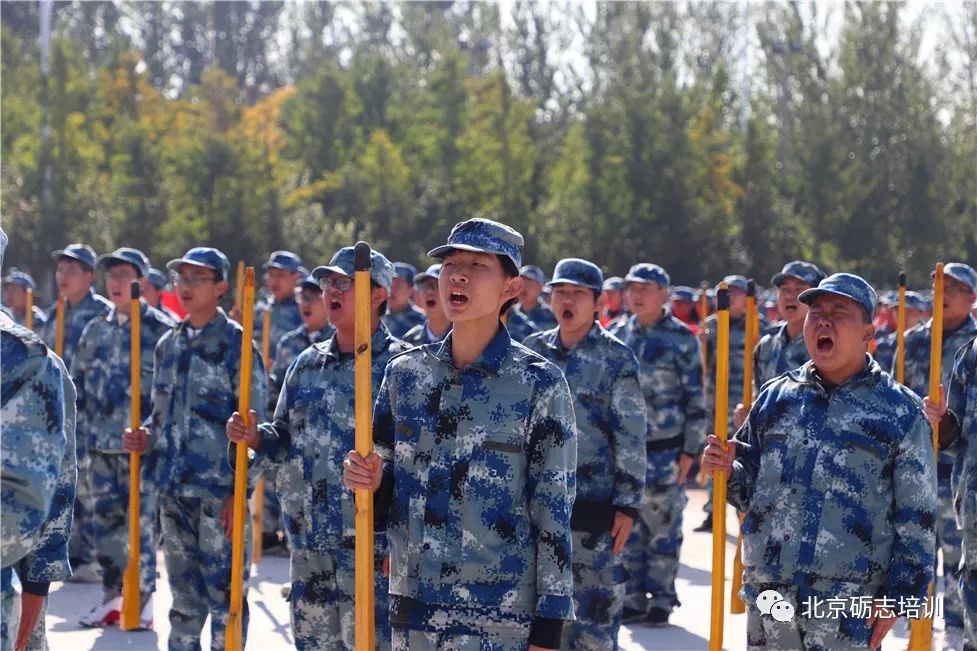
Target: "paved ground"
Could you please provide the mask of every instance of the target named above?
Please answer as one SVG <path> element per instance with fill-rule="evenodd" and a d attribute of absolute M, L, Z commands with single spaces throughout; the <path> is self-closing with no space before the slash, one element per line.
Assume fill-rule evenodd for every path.
<path fill-rule="evenodd" d="M 621 630 L 620 648 L 630 651 L 640 650 L 689 651 L 707 648 L 710 622 L 711 535 L 691 531 L 702 519 L 703 491 L 691 491 L 685 519 L 685 539 L 677 588 L 682 605 L 672 615 L 671 626 L 656 629 L 639 627 Z M 116 628 L 98 630 L 84 629 L 77 624 L 78 617 L 93 604 L 100 594 L 100 587 L 91 585 L 57 584 L 53 585 L 48 618 L 50 649 L 54 651 L 108 651 L 165 649 L 168 630 L 167 613 L 170 601 L 165 575 L 159 582 L 154 604 L 156 628 L 154 632 L 123 633 Z M 288 579 L 288 560 L 283 558 L 266 558 L 253 576 L 249 596 L 251 614 L 248 648 L 260 651 L 274 651 L 292 648 L 287 605 L 281 596 L 281 587 Z M 745 649 L 745 615 L 726 615 L 725 620 L 724 647 L 733 650 Z M 883 646 L 884 651 L 900 651 L 906 648 L 905 626 L 900 623 Z M 728 535 L 727 576 L 733 559 L 735 538 Z M 935 649 L 940 649 L 942 623 L 938 619 Z M 205 632 L 203 648 L 209 648 L 209 634 Z M 724 594 L 729 595 L 729 581 Z M 164 570 L 161 558 L 159 567 Z"/>

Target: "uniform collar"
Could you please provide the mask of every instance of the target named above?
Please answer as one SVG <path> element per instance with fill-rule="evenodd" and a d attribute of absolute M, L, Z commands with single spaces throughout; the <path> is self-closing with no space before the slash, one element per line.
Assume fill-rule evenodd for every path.
<path fill-rule="evenodd" d="M 577 349 L 587 348 L 591 348 L 595 346 L 600 338 L 603 329 L 599 322 L 595 321 L 585 337 L 578 342 L 573 348 L 569 349 L 564 346 L 559 335 L 559 327 L 553 329 L 546 332 L 542 335 L 541 340 L 547 347 L 555 351 L 567 354 Z"/>
<path fill-rule="evenodd" d="M 491 375 L 498 375 L 512 345 L 511 339 L 507 330 L 500 322 L 498 330 L 477 360 L 471 364 L 467 368 L 478 370 Z M 453 332 L 449 332 L 445 338 L 433 353 L 437 359 L 453 368 L 453 360 L 451 352 L 451 344 Z"/>
<path fill-rule="evenodd" d="M 651 326 L 642 326 L 639 321 L 637 315 L 631 314 L 628 318 L 627 323 L 634 331 L 645 332 L 664 327 L 670 323 L 672 315 L 669 307 L 665 305 L 662 309 L 663 312 L 662 317 Z"/>
<path fill-rule="evenodd" d="M 852 386 L 860 384 L 876 384 L 882 379 L 883 369 L 871 355 L 866 354 L 867 362 L 863 369 L 849 378 L 844 383 L 830 388 L 833 390 L 838 388 Z M 813 362 L 809 360 L 802 366 L 788 373 L 788 376 L 798 383 L 812 385 L 827 390 L 828 388 L 818 373 Z"/>
<path fill-rule="evenodd" d="M 189 337 L 188 330 L 195 330 L 194 339 L 218 329 L 222 327 L 227 323 L 228 319 L 222 308 L 218 307 L 215 316 L 203 327 L 194 329 L 190 324 L 189 315 L 176 326 L 177 333 Z"/>
<path fill-rule="evenodd" d="M 117 317 L 118 313 L 118 307 L 113 303 L 107 315 L 103 318 L 107 321 L 114 324 L 118 323 Z M 140 299 L 140 316 L 145 316 L 148 306 L 144 299 Z M 125 323 L 128 324 L 128 318 Z"/>

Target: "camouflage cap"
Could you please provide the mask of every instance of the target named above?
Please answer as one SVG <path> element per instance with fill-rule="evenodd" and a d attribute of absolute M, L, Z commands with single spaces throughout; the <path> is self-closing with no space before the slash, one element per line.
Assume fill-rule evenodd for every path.
<path fill-rule="evenodd" d="M 419 283 L 425 279 L 429 279 L 439 280 L 442 266 L 440 263 L 430 265 L 424 272 L 419 273 L 414 276 L 414 283 Z"/>
<path fill-rule="evenodd" d="M 906 308 L 921 311 L 927 311 L 930 307 L 930 303 L 924 296 L 917 292 L 913 291 L 907 291 L 905 297 Z"/>
<path fill-rule="evenodd" d="M 690 302 L 694 301 L 695 293 L 692 288 L 685 286 L 677 286 L 672 290 L 671 299 L 674 300 L 678 300 Z"/>
<path fill-rule="evenodd" d="M 96 261 L 97 268 L 107 268 L 116 264 L 128 264 L 135 267 L 141 277 L 145 277 L 149 275 L 150 263 L 147 257 L 140 251 L 134 248 L 128 247 L 120 247 L 111 253 L 100 255 Z"/>
<path fill-rule="evenodd" d="M 520 270 L 520 276 L 534 281 L 540 284 L 545 284 L 546 282 L 545 274 L 541 268 L 535 265 L 525 265 Z"/>
<path fill-rule="evenodd" d="M 183 257 L 169 261 L 166 266 L 169 271 L 178 273 L 180 266 L 187 265 L 202 267 L 212 269 L 220 274 L 221 279 L 226 279 L 230 265 L 228 259 L 220 250 L 210 247 L 193 247 Z"/>
<path fill-rule="evenodd" d="M 160 290 L 164 289 L 167 284 L 168 280 L 167 276 L 160 270 L 155 268 L 150 268 L 147 277 L 149 281 L 156 289 Z"/>
<path fill-rule="evenodd" d="M 771 280 L 771 284 L 778 287 L 788 278 L 795 278 L 813 287 L 817 286 L 820 281 L 824 279 L 826 275 L 818 266 L 808 262 L 798 260 L 794 260 L 785 264 L 780 272 L 774 275 Z"/>
<path fill-rule="evenodd" d="M 349 277 L 354 277 L 355 250 L 353 246 L 346 246 L 336 252 L 328 265 L 316 267 L 312 272 L 312 277 L 317 281 L 330 272 Z M 371 249 L 371 261 L 370 276 L 372 280 L 380 286 L 388 290 L 391 288 L 395 273 L 394 266 L 383 254 L 378 251 Z"/>
<path fill-rule="evenodd" d="M 455 250 L 460 250 L 493 254 L 507 257 L 518 270 L 522 265 L 522 251 L 524 240 L 521 234 L 505 224 L 482 218 L 473 218 L 457 224 L 453 227 L 446 244 L 431 250 L 427 255 L 437 258 L 442 258 Z"/>
<path fill-rule="evenodd" d="M 548 283 L 549 288 L 564 283 L 588 288 L 597 291 L 601 291 L 604 281 L 602 272 L 597 265 L 587 260 L 576 258 L 566 258 L 559 261 L 555 267 L 552 280 Z"/>
<path fill-rule="evenodd" d="M 416 276 L 418 271 L 416 267 L 406 262 L 393 262 L 396 277 L 398 277 L 410 284 L 414 282 Z"/>
<path fill-rule="evenodd" d="M 296 273 L 300 272 L 302 262 L 301 258 L 292 252 L 284 250 L 280 250 L 271 253 L 268 261 L 263 265 L 263 269 L 277 268 Z"/>
<path fill-rule="evenodd" d="M 744 276 L 740 275 L 729 275 L 723 278 L 722 282 L 726 284 L 729 289 L 736 289 L 745 292 L 747 291 L 749 283 L 748 279 Z M 715 289 L 719 289 L 718 283 Z"/>
<path fill-rule="evenodd" d="M 613 276 L 605 279 L 601 287 L 602 291 L 619 291 L 623 288 L 624 281 L 621 277 Z"/>
<path fill-rule="evenodd" d="M 16 267 L 12 267 L 9 272 L 2 280 L 3 284 L 12 284 L 17 285 L 25 289 L 35 289 L 35 284 L 33 278 L 28 274 L 22 271 Z"/>
<path fill-rule="evenodd" d="M 801 293 L 798 298 L 802 303 L 810 305 L 820 296 L 829 294 L 850 299 L 862 306 L 869 318 L 873 317 L 877 299 L 877 294 L 874 288 L 865 280 L 859 276 L 847 273 L 836 273 L 820 282 L 817 287 L 808 289 Z"/>
<path fill-rule="evenodd" d="M 67 246 L 63 249 L 56 250 L 52 252 L 52 257 L 55 261 L 65 258 L 76 260 L 86 265 L 90 270 L 94 270 L 96 262 L 96 253 L 90 246 L 80 243 L 75 243 Z"/>
<path fill-rule="evenodd" d="M 632 266 L 624 279 L 624 283 L 629 283 L 633 282 L 642 283 L 657 283 L 660 287 L 665 288 L 670 287 L 670 278 L 666 271 L 660 266 L 656 264 L 646 263 L 639 263 Z"/>

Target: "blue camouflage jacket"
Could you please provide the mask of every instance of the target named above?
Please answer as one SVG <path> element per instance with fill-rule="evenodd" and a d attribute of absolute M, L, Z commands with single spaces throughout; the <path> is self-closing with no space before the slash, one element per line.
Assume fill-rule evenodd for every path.
<path fill-rule="evenodd" d="M 396 338 L 402 338 L 409 330 L 425 321 L 426 317 L 425 313 L 413 304 L 408 302 L 408 307 L 398 312 L 388 312 L 383 318 L 383 322 L 392 335 Z"/>
<path fill-rule="evenodd" d="M 301 311 L 296 300 L 291 297 L 284 301 L 278 301 L 270 297 L 260 302 L 255 306 L 254 315 L 254 326 L 253 335 L 255 343 L 260 347 L 263 333 L 263 312 L 271 310 L 270 352 L 274 355 L 279 340 L 284 336 L 302 325 Z"/>
<path fill-rule="evenodd" d="M 735 434 L 736 456 L 728 483 L 728 502 L 745 514 L 742 526 L 745 583 L 803 585 L 818 579 L 853 582 L 877 587 L 880 593 L 864 595 L 924 599 L 935 563 L 936 470 L 929 427 L 920 400 L 866 356 L 868 366 L 841 385 L 830 389 L 820 379 L 811 362 L 765 385 L 742 428 Z"/>
<path fill-rule="evenodd" d="M 374 446 L 384 463 L 384 483 L 377 495 L 378 515 L 388 516 L 387 537 L 391 552 L 390 594 L 445 607 L 468 605 L 488 608 L 502 616 L 530 616 L 566 620 L 574 618 L 570 520 L 575 490 L 576 442 L 573 400 L 565 379 L 556 366 L 511 339 L 502 326 L 478 360 L 463 369 L 454 369 L 450 335 L 440 344 L 424 345 L 391 359 L 376 401 L 374 417 Z"/>
<path fill-rule="evenodd" d="M 310 331 L 303 322 L 302 325 L 283 336 L 279 341 L 274 350 L 274 356 L 268 380 L 269 413 L 274 413 L 287 369 L 298 356 L 302 352 L 311 345 L 325 341 L 333 335 L 335 329 L 328 324 L 322 329 Z"/>
<path fill-rule="evenodd" d="M 960 434 L 947 451 L 956 457 L 953 467 L 951 486 L 953 493 L 955 511 L 959 528 L 963 531 L 973 531 L 977 526 L 977 337 L 958 351 L 951 380 L 948 386 L 948 408 L 959 424 Z"/>
<path fill-rule="evenodd" d="M 524 345 L 555 363 L 564 374 L 573 395 L 577 437 L 576 494 L 572 521 L 573 529 L 592 530 L 587 524 L 601 524 L 594 529 L 604 532 L 611 530 L 615 509 L 631 514 L 640 504 L 645 480 L 647 420 L 644 401 L 638 381 L 638 362 L 630 349 L 595 322 L 589 334 L 571 349 L 567 350 L 560 340 L 558 328 L 530 336 Z"/>
<path fill-rule="evenodd" d="M 342 480 L 343 462 L 347 453 L 355 447 L 355 422 L 354 355 L 340 353 L 334 336 L 301 352 L 288 370 L 272 422 L 260 425 L 260 444 L 253 468 L 256 474 L 269 467 L 277 468 L 277 493 L 282 504 L 285 522 L 294 549 L 322 552 L 343 548 L 352 550 L 355 539 L 355 503 L 352 492 L 345 488 Z M 373 395 L 377 393 L 388 361 L 394 355 L 407 349 L 406 345 L 392 337 L 382 323 L 372 337 Z"/>
<path fill-rule="evenodd" d="M 788 338 L 786 323 L 782 323 L 773 332 L 763 335 L 753 350 L 754 374 L 754 396 L 758 394 L 761 387 L 769 381 L 789 371 L 799 367 L 809 360 L 809 355 L 804 340 L 802 332 L 792 339 Z"/>
<path fill-rule="evenodd" d="M 155 350 L 150 416 L 144 424 L 149 430 L 156 455 L 155 477 L 161 490 L 178 496 L 197 497 L 226 497 L 233 492 L 233 473 L 226 459 L 227 438 L 225 432 L 226 421 L 238 407 L 238 397 L 242 328 L 218 308 L 217 315 L 206 325 L 195 332 L 187 319 L 162 336 Z M 261 355 L 253 344 L 251 403 L 260 421 L 264 419 L 267 387 Z"/>
<path fill-rule="evenodd" d="M 107 316 L 94 318 L 85 328 L 78 342 L 71 368 L 71 372 L 78 396 L 77 440 L 79 450 L 122 453 L 122 432 L 129 424 L 131 378 L 130 367 L 131 324 L 128 319 L 120 325 L 117 318 L 117 311 L 114 306 Z M 140 414 L 145 415 L 151 414 L 151 398 L 154 350 L 159 339 L 176 325 L 161 312 L 141 302 Z"/>
<path fill-rule="evenodd" d="M 62 358 L 67 368 L 71 369 L 71 359 L 76 345 L 86 325 L 94 318 L 107 315 L 112 307 L 112 303 L 91 289 L 76 305 L 72 305 L 66 300 L 65 305 L 63 354 Z M 42 329 L 44 341 L 51 350 L 56 350 L 57 321 L 56 316 L 57 304 L 55 303 L 48 309 L 45 322 Z"/>
<path fill-rule="evenodd" d="M 699 342 L 695 334 L 683 323 L 665 310 L 663 317 L 650 327 L 641 327 L 635 315 L 630 316 L 612 333 L 632 349 L 639 363 L 639 380 L 647 411 L 647 431 L 646 440 L 647 462 L 646 486 L 663 486 L 675 484 L 678 472 L 678 454 L 681 450 L 690 455 L 698 455 L 704 443 L 707 424 L 702 381 L 702 371 Z"/>

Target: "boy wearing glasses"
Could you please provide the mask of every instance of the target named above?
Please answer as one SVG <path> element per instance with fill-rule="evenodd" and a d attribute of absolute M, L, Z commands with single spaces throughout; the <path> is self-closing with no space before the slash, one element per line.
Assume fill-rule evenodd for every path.
<path fill-rule="evenodd" d="M 557 366 L 513 340 L 499 318 L 520 295 L 523 282 L 518 273 L 524 238 L 516 231 L 498 222 L 476 218 L 455 225 L 446 244 L 428 254 L 442 260 L 439 294 L 453 329 L 442 342 L 418 347 L 389 362 L 374 410 L 374 451 L 365 459 L 352 450 L 346 457 L 344 479 L 347 488 L 376 491 L 377 517 L 387 521 L 386 534 L 390 547 L 390 614 L 394 649 L 485 649 L 532 651 L 560 648 L 563 623 L 574 619 L 570 518 L 575 495 L 576 431 L 573 402 L 567 382 Z"/>
<path fill-rule="evenodd" d="M 946 452 L 940 452 L 937 464 L 939 506 L 936 527 L 938 548 L 942 551 L 945 583 L 944 615 L 947 639 L 953 644 L 962 645 L 964 625 L 960 584 L 961 532 L 956 523 L 951 484 L 954 457 Z M 977 297 L 977 271 L 968 265 L 960 262 L 952 262 L 945 265 L 942 335 L 942 356 L 941 383 L 945 388 L 950 385 L 956 352 L 977 336 L 977 321 L 969 311 Z M 928 394 L 930 352 L 934 323 L 932 317 L 907 331 L 905 338 L 905 385 L 922 398 Z"/>
<path fill-rule="evenodd" d="M 106 289 L 113 306 L 108 315 L 91 320 L 79 339 L 70 371 L 78 394 L 77 439 L 87 441 L 88 473 L 79 476 L 79 483 L 87 483 L 93 509 L 94 553 L 101 572 L 103 597 L 80 621 L 83 626 L 97 627 L 115 624 L 120 617 L 122 579 L 128 559 L 128 528 L 129 456 L 123 452 L 121 435 L 128 423 L 130 399 L 131 282 L 137 279 L 143 288 L 148 284 L 149 260 L 137 249 L 123 247 L 98 258 L 97 266 L 105 270 Z M 142 604 L 141 627 L 152 628 L 152 594 L 155 589 L 156 565 L 156 491 L 149 481 L 141 482 L 140 515 L 141 544 L 140 577 Z M 152 352 L 158 340 L 175 325 L 167 316 L 140 300 L 140 337 L 143 354 L 141 360 L 141 412 L 149 414 L 153 367 Z M 143 463 L 153 465 L 148 454 Z"/>
<path fill-rule="evenodd" d="M 278 492 L 291 545 L 291 621 L 297 650 L 328 648 L 354 649 L 354 589 L 355 505 L 352 495 L 342 484 L 342 461 L 355 439 L 354 398 L 354 347 L 355 311 L 353 286 L 354 248 L 346 247 L 336 253 L 328 266 L 317 267 L 312 274 L 322 288 L 325 310 L 335 332 L 328 340 L 305 349 L 287 370 L 272 421 L 258 425 L 254 413 L 247 429 L 237 412 L 228 420 L 226 431 L 231 442 L 244 441 L 256 452 L 252 472 L 277 468 Z M 378 251 L 371 252 L 372 363 L 373 393 L 377 392 L 388 360 L 408 347 L 394 338 L 381 322 L 394 274 L 393 265 Z M 378 649 L 391 646 L 387 603 L 387 581 L 380 567 L 387 549 L 384 537 L 376 536 L 376 637 Z"/>
<path fill-rule="evenodd" d="M 212 649 L 224 649 L 230 590 L 231 546 L 224 537 L 230 533 L 234 474 L 227 461 L 224 424 L 237 405 L 243 328 L 228 318 L 218 305 L 227 288 L 228 260 L 220 250 L 198 246 L 168 264 L 186 318 L 161 338 L 155 349 L 151 415 L 137 431 L 125 430 L 122 443 L 126 452 L 155 451 L 155 467 L 147 463 L 146 476 L 154 472 L 159 494 L 166 563 L 173 600 L 169 616 L 171 630 L 168 647 L 172 650 L 199 649 L 200 632 L 209 614 L 211 618 Z M 251 396 L 260 418 L 267 405 L 265 372 L 260 354 L 254 349 Z M 248 625 L 248 606 L 245 592 L 242 627 L 246 636 Z M 246 545 L 244 569 L 245 591 L 250 564 Z M 246 541 L 250 523 L 245 519 Z"/>

